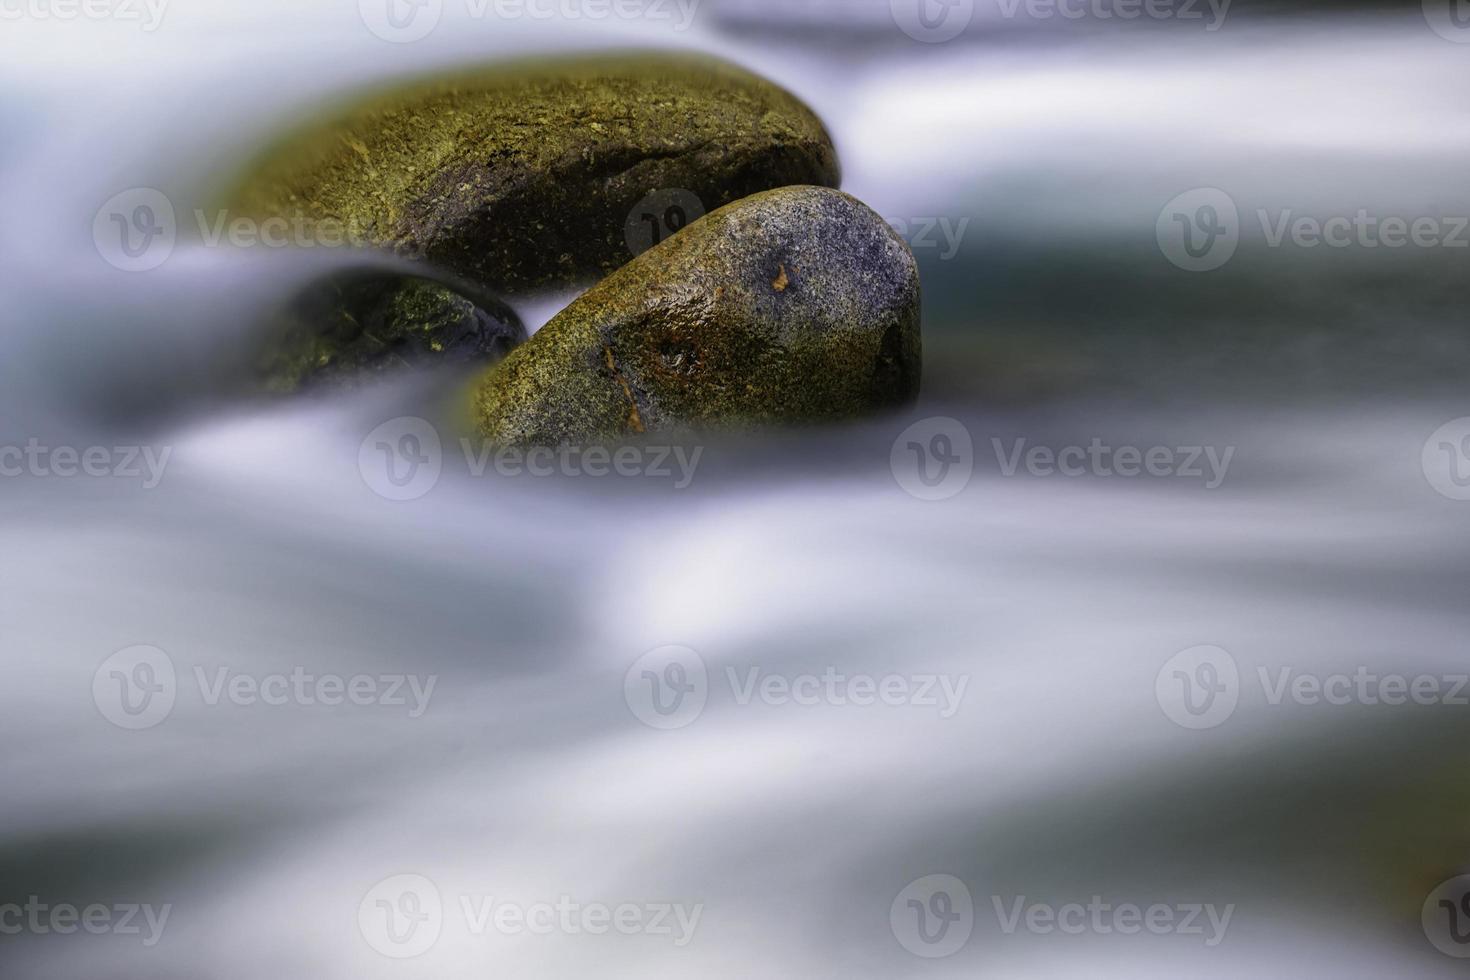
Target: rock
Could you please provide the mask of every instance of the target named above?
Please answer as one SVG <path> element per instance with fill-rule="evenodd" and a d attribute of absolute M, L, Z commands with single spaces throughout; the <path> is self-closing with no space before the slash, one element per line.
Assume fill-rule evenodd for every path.
<path fill-rule="evenodd" d="M 778 425 L 852 419 L 905 404 L 917 396 L 920 378 L 920 288 L 916 263 L 907 245 L 881 217 L 847 194 L 823 188 L 799 187 L 765 192 L 718 210 L 631 262 L 585 294 L 476 383 L 473 410 L 480 434 L 500 444 L 588 443 L 659 430 Z"/>
<path fill-rule="evenodd" d="M 840 172 L 830 137 L 817 117 L 793 95 L 747 71 L 708 57 L 647 53 L 620 56 L 525 62 L 428 80 L 348 106 L 329 120 L 305 125 L 253 164 L 224 202 L 228 212 L 261 220 L 282 216 L 329 240 L 378 246 L 431 262 L 504 294 L 591 281 L 630 261 L 629 226 L 645 219 L 632 211 L 653 192 L 694 196 L 706 211 L 764 189 L 797 184 L 838 185 Z"/>
<path fill-rule="evenodd" d="M 301 289 L 270 316 L 259 365 L 261 382 L 267 390 L 283 394 L 316 385 L 351 386 L 371 376 L 393 370 L 443 364 L 494 363 L 525 339 L 526 331 L 514 312 L 491 296 L 432 279 L 365 267 L 332 274 Z"/>

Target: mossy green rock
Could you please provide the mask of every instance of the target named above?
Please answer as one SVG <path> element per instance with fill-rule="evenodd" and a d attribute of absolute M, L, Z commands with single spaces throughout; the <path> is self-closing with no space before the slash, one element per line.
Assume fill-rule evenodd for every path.
<path fill-rule="evenodd" d="M 921 370 L 920 289 L 916 263 L 907 245 L 878 215 L 847 194 L 823 188 L 795 187 L 761 193 L 710 214 L 619 270 L 578 299 L 477 383 L 473 412 L 481 435 L 505 445 L 605 442 L 650 431 L 770 426 L 852 419 L 905 404 L 917 396 Z"/>
<path fill-rule="evenodd" d="M 524 340 L 527 333 L 515 313 L 492 296 L 465 286 L 368 267 L 343 270 L 312 282 L 274 310 L 265 329 L 266 340 L 258 363 L 260 384 L 269 392 L 288 393 L 309 387 L 351 387 L 386 372 L 448 364 L 491 364 Z"/>
<path fill-rule="evenodd" d="M 522 62 L 416 82 L 357 102 L 297 130 L 252 164 L 224 202 L 231 212 L 256 218 L 283 217 L 323 228 L 323 235 L 386 248 L 433 263 L 504 294 L 593 280 L 633 258 L 625 234 L 636 205 L 654 191 L 690 191 L 706 211 L 761 190 L 796 184 L 838 185 L 840 173 L 830 137 L 814 113 L 790 93 L 742 69 L 704 56 L 643 54 Z"/>

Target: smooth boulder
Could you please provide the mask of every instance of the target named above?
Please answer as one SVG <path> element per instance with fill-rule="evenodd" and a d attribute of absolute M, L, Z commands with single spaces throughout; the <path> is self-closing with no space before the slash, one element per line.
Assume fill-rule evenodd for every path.
<path fill-rule="evenodd" d="M 461 284 L 367 266 L 334 272 L 302 287 L 269 314 L 259 354 L 258 375 L 261 386 L 274 393 L 289 393 L 310 387 L 351 387 L 388 372 L 450 364 L 492 364 L 526 339 L 526 329 L 513 311 L 491 295 Z"/>
<path fill-rule="evenodd" d="M 307 235 L 389 249 L 451 271 L 504 295 L 593 281 L 634 258 L 630 242 L 650 220 L 657 238 L 678 228 L 694 200 L 703 212 L 768 188 L 800 184 L 838 185 L 840 176 L 835 150 L 822 122 L 795 96 L 748 71 L 706 56 L 647 53 L 530 61 L 443 76 L 394 87 L 305 124 L 247 166 L 221 202 L 228 212 L 262 221 L 274 217 L 301 223 Z M 657 206 L 649 215 L 635 213 L 651 194 Z"/>
<path fill-rule="evenodd" d="M 481 436 L 504 445 L 580 444 L 611 441 L 645 432 L 787 425 L 852 419 L 904 405 L 917 397 L 921 374 L 920 289 L 917 267 L 909 247 L 882 218 L 850 195 L 820 187 L 795 187 L 761 193 L 714 212 L 633 261 L 587 292 L 479 380 L 473 394 L 473 416 Z"/>

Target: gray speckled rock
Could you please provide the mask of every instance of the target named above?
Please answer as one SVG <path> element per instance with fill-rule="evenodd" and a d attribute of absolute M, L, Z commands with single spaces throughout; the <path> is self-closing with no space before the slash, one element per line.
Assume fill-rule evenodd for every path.
<path fill-rule="evenodd" d="M 646 431 L 821 422 L 854 418 L 906 404 L 917 395 L 920 378 L 920 288 L 916 263 L 908 247 L 878 215 L 849 195 L 819 187 L 791 187 L 759 194 L 713 212 L 627 265 L 582 296 L 477 383 L 472 410 L 481 435 L 501 444 L 549 444 L 606 441 Z"/>
<path fill-rule="evenodd" d="M 301 289 L 271 314 L 258 366 L 261 383 L 268 391 L 286 393 L 313 386 L 349 387 L 387 371 L 453 363 L 494 363 L 527 337 L 517 314 L 493 297 L 461 285 L 368 266 L 333 273 Z"/>
<path fill-rule="evenodd" d="M 831 140 L 819 119 L 796 96 L 749 72 L 707 56 L 642 53 L 508 63 L 395 86 L 300 127 L 247 166 L 221 203 L 228 211 L 256 218 L 284 217 L 341 237 L 345 226 L 354 241 L 430 262 L 503 294 L 592 281 L 632 259 L 626 232 L 635 206 L 657 191 L 688 191 L 706 211 L 761 190 L 794 184 L 838 185 L 840 173 Z"/>

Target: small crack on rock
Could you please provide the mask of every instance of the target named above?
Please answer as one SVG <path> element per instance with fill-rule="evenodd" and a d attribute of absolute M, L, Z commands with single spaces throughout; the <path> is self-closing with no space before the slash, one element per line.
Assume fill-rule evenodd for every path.
<path fill-rule="evenodd" d="M 604 346 L 605 361 L 606 365 L 620 385 L 629 401 L 630 409 L 627 423 L 632 430 L 637 433 L 644 433 L 645 429 L 631 388 L 616 365 L 613 353 L 609 346 Z"/>

